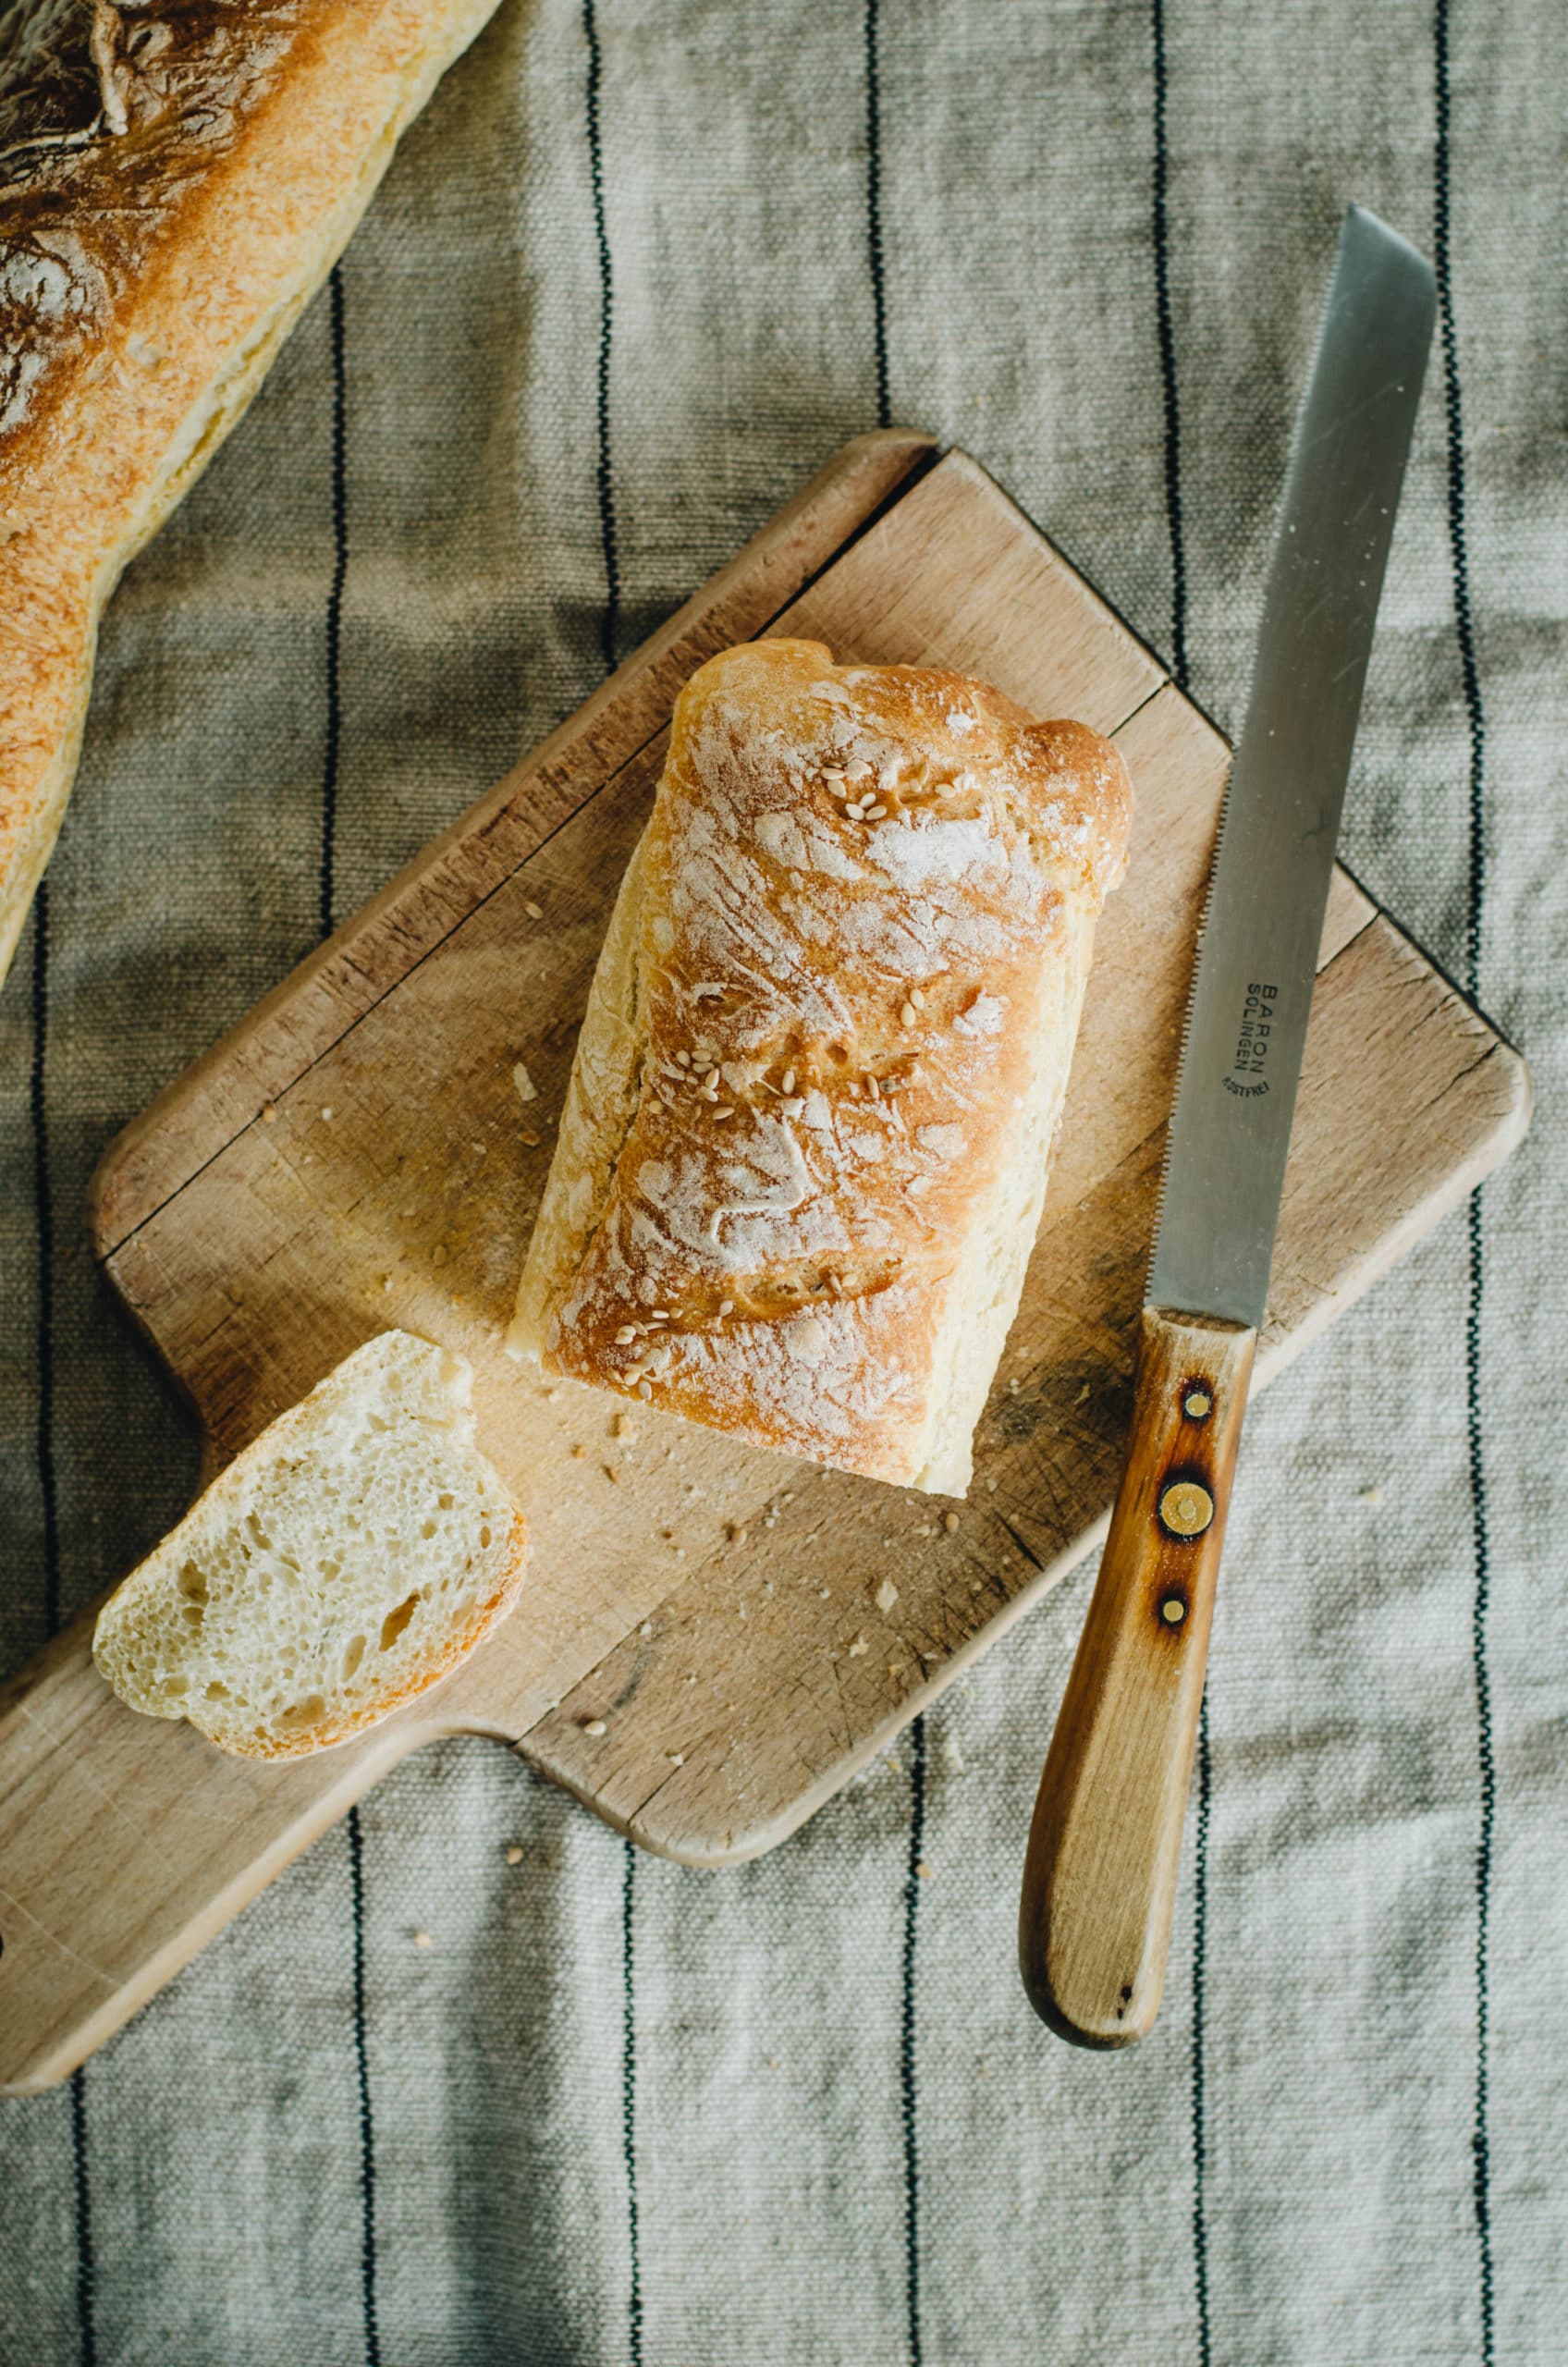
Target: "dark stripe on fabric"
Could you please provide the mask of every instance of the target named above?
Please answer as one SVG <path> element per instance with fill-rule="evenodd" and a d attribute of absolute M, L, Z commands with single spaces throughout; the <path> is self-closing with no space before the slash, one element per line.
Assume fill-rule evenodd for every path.
<path fill-rule="evenodd" d="M 900 2085 L 903 2143 L 905 2271 L 909 2367 L 922 2367 L 920 2177 L 916 2006 L 916 1951 L 919 1899 L 925 1847 L 926 1748 L 924 1717 L 917 1717 L 912 1725 L 911 1801 L 901 1961 L 900 2049 Z"/>
<path fill-rule="evenodd" d="M 326 715 L 322 801 L 318 917 L 321 937 L 329 935 L 334 925 L 337 840 L 337 810 L 341 730 L 341 622 L 348 564 L 346 375 L 344 290 L 340 266 L 335 265 L 329 276 L 329 313 L 332 374 L 331 464 L 330 476 L 334 554 L 325 619 L 325 683 Z"/>
<path fill-rule="evenodd" d="M 1171 570 L 1170 664 L 1174 681 L 1184 690 L 1187 682 L 1187 583 L 1181 472 L 1181 421 L 1170 265 L 1168 103 L 1169 75 L 1164 0 L 1151 0 L 1153 69 L 1152 228 L 1157 332 L 1163 398 L 1165 495 Z M 1207 1688 L 1201 1705 L 1197 1752 L 1191 1995 L 1192 2020 L 1190 2107 L 1193 2155 L 1193 2243 L 1195 2312 L 1200 2367 L 1212 2367 L 1212 2343 L 1207 2206 L 1207 2089 L 1205 1994 L 1207 1964 L 1208 1852 L 1212 1796 L 1212 1756 Z"/>
<path fill-rule="evenodd" d="M 1164 0 L 1152 0 L 1153 72 L 1154 98 L 1152 199 L 1154 265 L 1158 337 L 1163 398 L 1165 487 L 1171 568 L 1171 672 L 1179 687 L 1185 688 L 1187 680 L 1187 588 L 1181 481 L 1180 422 L 1173 318 L 1170 296 L 1168 212 L 1169 154 L 1167 128 L 1168 72 Z"/>
<path fill-rule="evenodd" d="M 1472 1650 L 1476 1698 L 1479 1816 L 1476 1867 L 1476 2061 L 1472 2142 L 1474 2202 L 1478 2249 L 1478 2297 L 1482 2367 L 1491 2367 L 1495 2358 L 1495 2290 L 1491 2223 L 1488 2103 L 1489 1987 L 1489 1916 L 1496 1804 L 1496 1779 L 1488 1636 L 1490 1581 L 1488 1528 L 1480 1397 L 1480 1335 L 1484 1274 L 1480 1191 L 1476 1189 L 1468 1202 L 1469 1296 L 1465 1330 L 1466 1405 L 1470 1489 L 1472 1501 L 1475 1580 L 1472 1616 Z"/>
<path fill-rule="evenodd" d="M 920 2172 L 916 2026 L 916 1970 L 919 1898 L 925 1845 L 926 1744 L 924 1717 L 916 1717 L 911 1727 L 911 1801 L 901 1951 L 900 2014 L 900 2100 L 902 2134 L 905 2276 L 908 2357 L 912 2367 L 922 2367 Z M 873 347 L 877 424 L 886 429 L 891 422 L 885 255 L 882 210 L 880 0 L 867 0 L 864 18 L 867 157 L 866 180 L 866 239 L 873 307 Z"/>
<path fill-rule="evenodd" d="M 333 534 L 333 564 L 326 607 L 325 668 L 326 722 L 321 813 L 318 922 L 321 938 L 328 936 L 334 926 L 337 822 L 337 790 L 342 729 L 341 670 L 341 621 L 348 565 L 346 316 L 341 265 L 334 265 L 328 282 L 332 388 L 330 489 Z M 366 2367 L 380 2367 L 375 2222 L 375 2143 L 369 2072 L 366 2003 L 366 1944 L 362 1825 L 357 1805 L 350 1808 L 348 1820 L 352 1949 L 352 2027 L 360 2139 L 361 2290 Z"/>
<path fill-rule="evenodd" d="M 1434 251 L 1448 452 L 1447 503 L 1456 631 L 1469 740 L 1468 809 L 1468 900 L 1464 974 L 1468 991 L 1476 993 L 1479 977 L 1480 933 L 1485 885 L 1484 806 L 1485 724 L 1476 649 L 1467 554 L 1463 420 L 1452 281 L 1451 134 L 1448 11 L 1446 0 L 1437 0 L 1434 32 L 1435 68 Z"/>
<path fill-rule="evenodd" d="M 1468 1206 L 1468 1300 L 1465 1323 L 1465 1400 L 1475 1580 L 1472 1616 L 1472 1656 L 1476 1700 L 1479 1819 L 1476 1863 L 1476 2052 L 1472 2152 L 1482 2367 L 1495 2361 L 1495 2288 L 1491 2220 L 1488 2106 L 1489 2062 L 1489 1923 L 1497 1791 L 1488 1632 L 1490 1586 L 1489 1538 L 1481 1400 L 1481 1330 L 1485 1275 L 1481 1195 L 1477 1188 Z M 1465 984 L 1473 996 L 1478 989 L 1486 880 L 1485 815 L 1485 718 L 1477 664 L 1467 554 L 1464 428 L 1452 276 L 1452 116 L 1448 5 L 1439 0 L 1434 12 L 1434 246 L 1447 443 L 1447 509 L 1455 624 L 1468 734 L 1467 833 L 1468 883 L 1464 966 Z"/>
<path fill-rule="evenodd" d="M 634 1845 L 628 1840 L 624 1845 L 621 1909 L 622 1968 L 622 2150 L 627 2187 L 629 2269 L 628 2342 L 630 2367 L 642 2367 L 643 2322 L 639 2227 L 639 2202 L 636 2155 L 636 2034 L 634 1925 L 636 1855 Z"/>
<path fill-rule="evenodd" d="M 54 1430 L 55 1372 L 54 1290 L 55 1226 L 47 1123 L 46 1082 L 49 1015 L 50 894 L 47 877 L 40 883 L 34 901 L 31 987 L 32 1049 L 30 1080 L 37 1252 L 37 1349 L 38 1397 L 35 1441 L 43 1527 L 44 1625 L 51 1636 L 61 1625 L 62 1593 L 57 1481 Z M 94 2270 L 83 2069 L 78 2068 L 70 2081 L 70 2119 L 76 2248 L 75 2303 L 80 2367 L 94 2367 L 97 2355 L 93 2318 Z"/>
<path fill-rule="evenodd" d="M 873 303 L 873 326 L 877 424 L 885 428 L 891 423 L 884 244 L 881 199 L 882 190 L 880 72 L 880 0 L 866 0 L 864 25 L 867 157 L 866 189 L 868 256 Z"/>
<path fill-rule="evenodd" d="M 601 110 L 603 59 L 594 0 L 582 0 L 582 26 L 588 55 L 585 109 L 593 217 L 600 282 L 600 314 L 596 362 L 596 477 L 606 595 L 600 628 L 601 655 L 606 674 L 615 668 L 621 597 L 611 434 L 610 388 L 614 320 L 613 272 L 606 208 Z M 635 1926 L 636 1851 L 629 1840 L 624 1845 L 621 1903 L 622 2057 L 621 2066 L 622 2156 L 626 2180 L 629 2280 L 627 2340 L 630 2367 L 643 2367 L 643 2323 L 636 2147 L 636 2054 Z"/>
<path fill-rule="evenodd" d="M 97 2353 L 93 2312 L 95 2273 L 92 2246 L 91 2196 L 89 2181 L 84 2068 L 78 2067 L 70 2081 L 71 2136 L 77 2258 L 76 2298 L 80 2367 L 96 2367 Z"/>
<path fill-rule="evenodd" d="M 602 57 L 594 0 L 583 0 L 582 21 L 589 59 L 586 91 L 586 118 L 593 213 L 600 281 L 600 321 L 596 368 L 597 479 L 602 546 L 606 583 L 606 597 L 601 621 L 601 649 L 606 672 L 616 667 L 620 595 L 610 435 L 610 376 L 613 333 L 613 281 L 606 208 L 601 124 Z"/>
<path fill-rule="evenodd" d="M 1191 2116 L 1194 2166 L 1193 2202 L 1193 2238 L 1199 2367 L 1211 2367 L 1212 2350 L 1207 2222 L 1207 2106 L 1205 2045 L 1205 1993 L 1207 1956 L 1207 1867 L 1212 1782 L 1212 1764 L 1207 1689 L 1201 1704 L 1197 1756 L 1192 1990 Z"/>
<path fill-rule="evenodd" d="M 37 1385 L 36 1453 L 43 1525 L 44 1627 L 52 1636 L 61 1622 L 61 1577 L 56 1475 L 54 1433 L 54 1207 L 49 1164 L 45 1080 L 48 1032 L 50 901 L 47 877 L 38 888 L 33 908 L 32 1014 L 32 1055 L 30 1080 L 37 1252 Z"/>
<path fill-rule="evenodd" d="M 351 1899 L 353 2029 L 361 2148 L 361 2294 L 366 2367 L 380 2367 L 381 2352 L 378 2315 L 375 2213 L 375 2150 L 367 2046 L 365 1920 L 362 1825 L 357 1805 L 349 1809 L 348 1823 Z"/>

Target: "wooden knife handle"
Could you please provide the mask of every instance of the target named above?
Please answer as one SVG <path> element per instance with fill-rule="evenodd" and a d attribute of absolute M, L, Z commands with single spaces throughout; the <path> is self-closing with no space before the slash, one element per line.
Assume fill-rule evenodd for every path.
<path fill-rule="evenodd" d="M 1145 1309 L 1136 1364 L 1132 1423 L 1123 1473 L 1098 1576 L 1043 1773 L 1026 1858 L 1020 1922 L 1020 1968 L 1035 2009 L 1059 2035 L 1088 2047 L 1123 2046 L 1146 2033 L 1158 2013 L 1225 1521 L 1256 1338 L 1252 1329 Z"/>

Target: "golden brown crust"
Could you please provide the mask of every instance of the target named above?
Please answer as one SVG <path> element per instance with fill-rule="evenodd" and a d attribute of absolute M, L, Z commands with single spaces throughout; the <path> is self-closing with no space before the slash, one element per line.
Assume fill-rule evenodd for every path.
<path fill-rule="evenodd" d="M 120 570 L 185 490 L 248 401 L 283 336 L 347 240 L 405 125 L 496 3 L 493 0 L 30 0 L 0 29 L 0 976 L 4 973 L 63 812 L 86 707 L 97 615 Z"/>
<path fill-rule="evenodd" d="M 641 858 L 634 1022 L 639 1085 L 601 1208 L 583 1208 L 582 1173 L 602 1017 L 591 1013 L 520 1309 L 520 1333 L 557 1369 L 817 1460 L 906 1483 L 926 1471 L 950 1418 L 941 1362 L 970 1246 L 1010 1193 L 1010 1162 L 1043 1159 L 1071 1047 L 1093 919 L 1125 863 L 1131 791 L 1118 751 L 1077 723 L 1035 724 L 987 685 L 928 668 L 837 667 L 820 644 L 775 641 L 729 650 L 695 674 L 676 705 L 668 756 Z M 578 1236 L 561 1221 L 578 1201 Z"/>

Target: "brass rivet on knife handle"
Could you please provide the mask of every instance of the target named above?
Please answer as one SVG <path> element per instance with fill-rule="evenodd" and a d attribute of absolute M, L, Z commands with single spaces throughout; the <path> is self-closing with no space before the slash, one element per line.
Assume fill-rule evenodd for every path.
<path fill-rule="evenodd" d="M 1125 2045 L 1148 2031 L 1159 2006 L 1226 1513 L 1256 1338 L 1252 1329 L 1145 1309 L 1139 1348 L 1129 1451 L 1104 1556 L 1044 1772 L 1026 1858 L 1020 1924 L 1020 1963 L 1035 2010 L 1060 2035 L 1089 2047 Z"/>

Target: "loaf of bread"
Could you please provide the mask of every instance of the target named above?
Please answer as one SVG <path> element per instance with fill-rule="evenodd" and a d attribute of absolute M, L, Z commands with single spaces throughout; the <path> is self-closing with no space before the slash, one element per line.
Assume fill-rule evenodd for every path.
<path fill-rule="evenodd" d="M 398 1331 L 369 1341 L 245 1450 L 110 1598 L 98 1617 L 92 1648 L 99 1670 L 129 1707 L 159 1718 L 184 1718 L 226 1751 L 276 1760 L 326 1748 L 386 1717 L 452 1671 L 513 1604 L 527 1563 L 524 1524 L 497 1473 L 474 1448 L 471 1369 L 464 1359 Z"/>
<path fill-rule="evenodd" d="M 734 647 L 701 668 L 680 695 L 652 819 L 629 869 L 596 972 L 509 1342 L 516 1355 L 766 1444 L 889 1481 L 961 1494 L 971 1477 L 971 1439 L 1022 1291 L 1070 1066 L 1098 910 L 1124 867 L 1132 795 L 1120 753 L 1075 722 L 1036 723 L 986 684 L 924 668 L 836 666 L 823 644 L 783 639 Z"/>
<path fill-rule="evenodd" d="M 346 243 L 404 130 L 444 70 L 490 15 L 496 0 L 13 0 L 0 14 L 0 977 L 4 975 L 63 816 L 86 715 L 98 616 L 121 570 L 188 488 L 250 399 L 289 327 Z"/>

